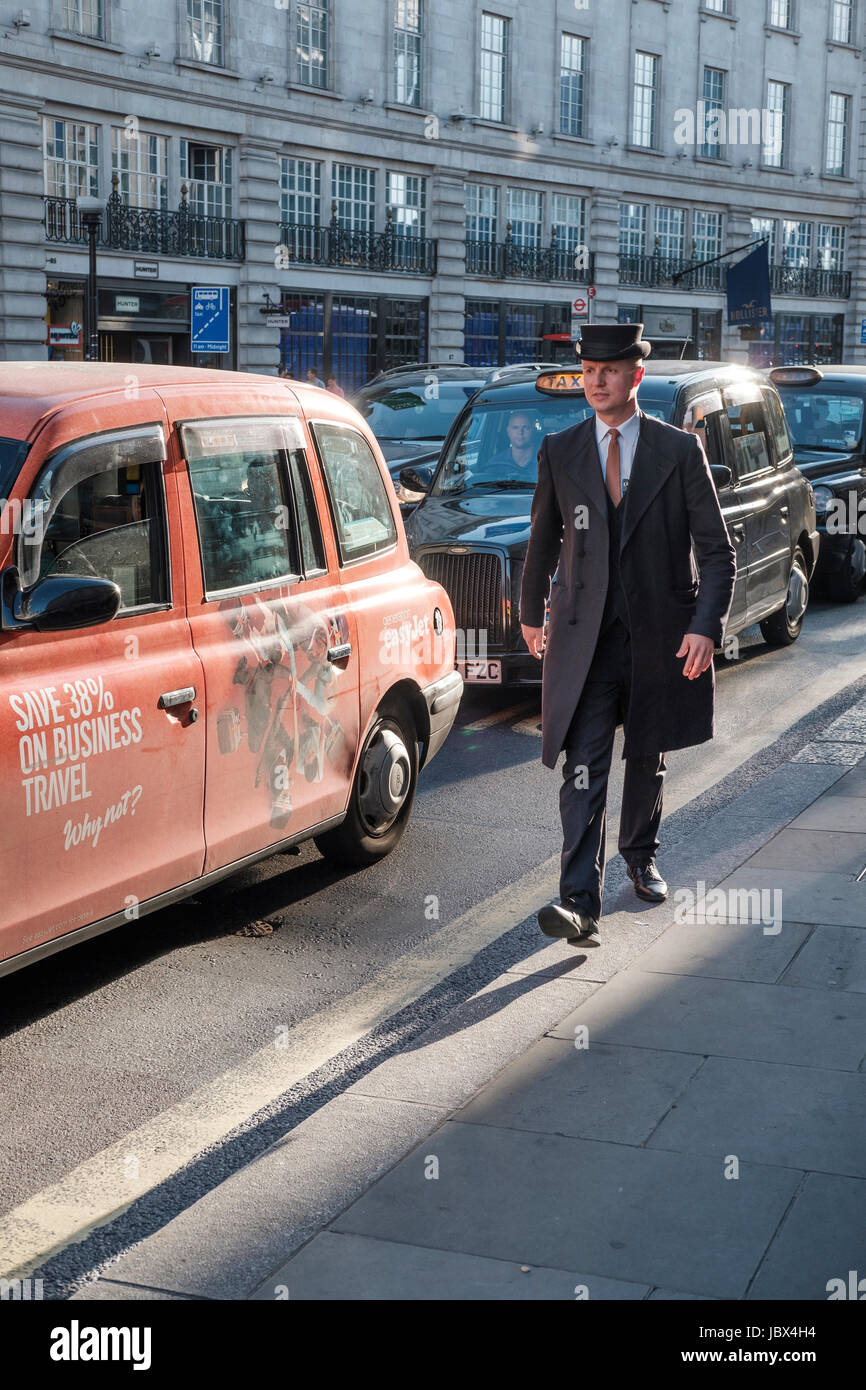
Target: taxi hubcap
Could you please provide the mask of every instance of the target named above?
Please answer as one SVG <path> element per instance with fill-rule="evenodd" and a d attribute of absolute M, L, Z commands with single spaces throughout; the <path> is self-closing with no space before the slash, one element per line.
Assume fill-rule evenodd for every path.
<path fill-rule="evenodd" d="M 808 582 L 805 574 L 798 564 L 794 564 L 789 581 L 788 595 L 786 607 L 788 622 L 793 627 L 801 620 L 807 608 L 809 591 Z"/>
<path fill-rule="evenodd" d="M 361 770 L 359 800 L 361 814 L 368 830 L 376 834 L 382 834 L 391 826 L 401 810 L 411 787 L 412 766 L 408 749 L 397 731 L 389 727 L 383 727 L 377 731 L 366 749 Z"/>
<path fill-rule="evenodd" d="M 856 585 L 860 584 L 866 576 L 866 543 L 855 537 L 852 546 L 849 561 L 852 582 Z"/>

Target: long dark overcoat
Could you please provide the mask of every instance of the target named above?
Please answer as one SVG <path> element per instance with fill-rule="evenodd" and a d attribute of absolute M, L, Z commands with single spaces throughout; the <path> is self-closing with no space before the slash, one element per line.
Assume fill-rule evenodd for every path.
<path fill-rule="evenodd" d="M 625 728 L 624 757 L 654 754 L 698 744 L 712 738 L 714 729 L 714 669 L 691 681 L 681 674 L 686 660 L 675 656 L 687 631 L 721 642 L 732 599 L 737 564 L 706 459 L 695 436 L 641 413 L 639 437 L 624 503 L 620 568 L 629 613 L 632 657 L 632 688 Z M 607 501 L 593 415 L 578 425 L 548 436 L 541 447 L 521 593 L 521 623 L 542 627 L 546 595 L 551 594 L 550 622 L 543 666 L 542 703 L 542 762 L 554 768 L 583 688 L 597 642 L 609 578 Z"/>

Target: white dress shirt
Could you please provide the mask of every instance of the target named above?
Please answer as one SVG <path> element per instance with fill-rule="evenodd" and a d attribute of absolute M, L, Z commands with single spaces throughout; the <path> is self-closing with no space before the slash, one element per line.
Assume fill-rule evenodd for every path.
<path fill-rule="evenodd" d="M 621 483 L 621 496 L 625 496 L 628 486 L 639 435 L 640 423 L 640 412 L 636 409 L 634 414 L 618 426 L 607 426 L 596 415 L 595 419 L 596 437 L 603 474 L 606 486 L 606 467 L 611 429 L 617 429 L 620 435 Z"/>

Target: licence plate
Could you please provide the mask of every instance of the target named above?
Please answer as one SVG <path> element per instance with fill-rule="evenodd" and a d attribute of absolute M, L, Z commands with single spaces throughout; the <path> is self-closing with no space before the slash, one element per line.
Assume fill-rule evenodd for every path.
<path fill-rule="evenodd" d="M 469 661 L 458 664 L 460 672 L 467 683 L 502 683 L 502 668 L 501 661 Z"/>

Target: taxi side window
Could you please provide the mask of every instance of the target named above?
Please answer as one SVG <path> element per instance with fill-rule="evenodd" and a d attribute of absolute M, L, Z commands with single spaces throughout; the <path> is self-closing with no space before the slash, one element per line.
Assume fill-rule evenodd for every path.
<path fill-rule="evenodd" d="M 305 454 L 300 450 L 293 450 L 290 455 L 290 467 L 293 489 L 297 507 L 298 524 L 304 573 L 308 575 L 326 570 L 326 562 L 317 506 Z"/>
<path fill-rule="evenodd" d="M 709 464 L 726 464 L 724 449 L 724 409 L 721 394 L 717 389 L 691 400 L 684 412 L 682 426 L 687 432 L 696 434 Z"/>
<path fill-rule="evenodd" d="M 772 390 L 765 388 L 764 397 L 777 464 L 789 459 L 793 453 L 793 443 L 788 428 L 786 419 L 780 401 Z"/>
<path fill-rule="evenodd" d="M 374 555 L 396 544 L 397 534 L 388 494 L 376 460 L 368 443 L 357 431 L 347 426 L 321 422 L 312 427 L 322 461 L 342 564 Z"/>
<path fill-rule="evenodd" d="M 219 419 L 180 426 L 184 453 L 187 460 L 197 521 L 206 593 L 211 593 L 299 578 L 300 566 L 293 511 L 285 463 L 288 451 L 298 443 L 296 421 L 263 419 Z"/>
<path fill-rule="evenodd" d="M 725 407 L 729 423 L 735 471 L 738 478 L 742 479 L 771 467 L 769 429 L 765 407 L 759 390 L 751 385 L 747 387 L 726 387 L 723 392 Z"/>
<path fill-rule="evenodd" d="M 97 443 L 69 452 L 68 459 L 49 464 L 34 493 L 33 503 L 42 510 L 43 524 L 22 537 L 21 566 L 25 586 L 47 575 L 77 575 L 110 579 L 121 588 L 121 612 L 167 602 L 168 591 L 161 464 L 151 461 L 137 461 L 148 452 L 142 440 L 125 447 L 123 438 L 101 446 Z"/>

